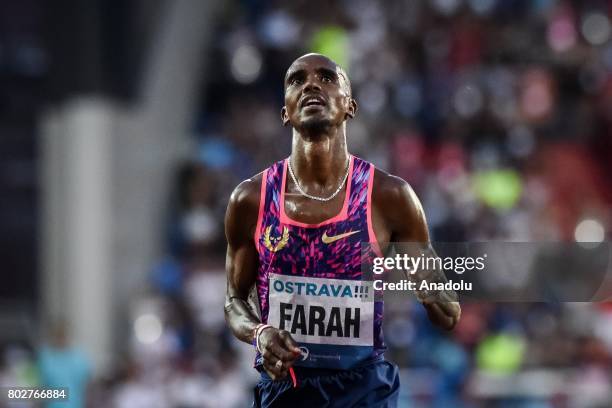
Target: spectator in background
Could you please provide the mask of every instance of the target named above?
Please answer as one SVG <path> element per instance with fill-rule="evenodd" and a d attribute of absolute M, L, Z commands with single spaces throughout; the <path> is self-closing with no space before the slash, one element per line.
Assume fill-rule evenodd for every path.
<path fill-rule="evenodd" d="M 68 388 L 68 402 L 49 403 L 48 408 L 80 408 L 85 406 L 86 391 L 91 377 L 91 363 L 83 352 L 69 343 L 68 328 L 65 322 L 58 322 L 53 325 L 50 331 L 49 342 L 41 347 L 38 364 L 39 365 L 41 385 L 45 387 L 56 388 Z"/>
<path fill-rule="evenodd" d="M 215 253 L 216 247 L 221 236 L 221 223 L 222 217 L 214 212 L 215 190 L 215 179 L 211 171 L 202 164 L 195 162 L 185 162 L 178 171 L 177 183 L 178 187 L 178 201 L 175 212 L 176 219 L 172 221 L 173 225 L 173 233 L 171 245 L 175 253 L 188 257 L 192 257 L 201 254 Z"/>

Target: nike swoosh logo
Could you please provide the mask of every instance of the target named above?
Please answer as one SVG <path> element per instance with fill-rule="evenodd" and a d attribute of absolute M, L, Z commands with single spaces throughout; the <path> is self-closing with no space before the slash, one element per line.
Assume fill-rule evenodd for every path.
<path fill-rule="evenodd" d="M 329 244 L 334 242 L 352 235 L 356 233 L 360 232 L 360 230 L 355 230 L 357 231 L 351 231 L 337 235 L 333 236 L 328 236 L 326 232 L 322 235 L 322 242 L 326 244 Z"/>

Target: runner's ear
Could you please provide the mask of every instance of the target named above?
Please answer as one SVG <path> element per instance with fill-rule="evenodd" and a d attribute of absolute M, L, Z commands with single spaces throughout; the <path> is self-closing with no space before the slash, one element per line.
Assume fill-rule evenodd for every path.
<path fill-rule="evenodd" d="M 287 126 L 289 123 L 289 117 L 287 113 L 287 110 L 285 106 L 283 106 L 281 110 L 281 119 L 283 126 Z"/>
<path fill-rule="evenodd" d="M 358 108 L 357 104 L 354 98 L 350 97 L 349 98 L 348 104 L 349 104 L 347 111 L 347 119 L 350 118 L 354 118 L 357 112 Z"/>

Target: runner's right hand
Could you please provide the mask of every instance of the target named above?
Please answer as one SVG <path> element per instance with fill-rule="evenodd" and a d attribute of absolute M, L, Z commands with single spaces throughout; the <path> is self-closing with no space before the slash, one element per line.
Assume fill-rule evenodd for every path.
<path fill-rule="evenodd" d="M 288 373 L 288 369 L 292 366 L 294 362 L 301 354 L 298 344 L 294 341 L 289 332 L 285 330 L 279 330 L 270 326 L 261 332 L 259 338 L 260 349 L 262 350 L 263 362 L 264 369 L 273 380 L 279 380 L 285 378 Z M 278 360 L 282 362 L 282 365 L 278 364 Z"/>

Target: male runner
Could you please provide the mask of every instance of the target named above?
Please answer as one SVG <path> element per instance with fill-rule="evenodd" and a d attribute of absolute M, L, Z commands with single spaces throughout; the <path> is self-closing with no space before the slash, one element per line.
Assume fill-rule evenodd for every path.
<path fill-rule="evenodd" d="M 389 242 L 418 242 L 427 255 L 432 254 L 424 212 L 416 196 L 407 183 L 348 153 L 346 142 L 346 121 L 355 116 L 357 109 L 346 73 L 332 60 L 320 54 L 307 54 L 294 61 L 285 75 L 285 105 L 281 111 L 282 124 L 293 126 L 291 157 L 274 164 L 266 170 L 238 185 L 231 196 L 225 220 L 228 245 L 226 266 L 228 278 L 225 312 L 227 321 L 236 337 L 257 347 L 256 367 L 263 377 L 256 388 L 254 405 L 258 407 L 396 407 L 399 385 L 397 367 L 383 360 L 382 301 L 364 301 L 367 293 L 362 285 L 362 263 L 371 264 L 373 258 L 388 252 Z M 420 293 L 416 295 L 426 309 L 431 321 L 450 331 L 460 318 L 460 308 L 454 293 L 438 292 Z M 253 285 L 256 289 L 261 317 L 248 305 L 248 296 Z M 444 275 L 438 270 L 423 278 L 432 281 L 445 281 Z M 362 243 L 371 243 L 363 251 Z"/>

